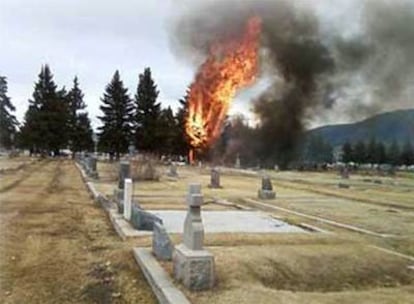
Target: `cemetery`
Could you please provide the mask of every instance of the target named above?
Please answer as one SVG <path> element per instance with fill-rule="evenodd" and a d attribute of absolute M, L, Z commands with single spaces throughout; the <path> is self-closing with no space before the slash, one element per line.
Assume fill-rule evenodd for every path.
<path fill-rule="evenodd" d="M 2 225 L 19 217 L 6 202 L 14 190 L 34 179 L 34 172 L 44 171 L 45 178 L 67 171 L 72 175 L 53 181 L 53 188 L 42 190 L 38 195 L 40 202 L 48 205 L 36 207 L 45 216 L 56 206 L 40 193 L 49 191 L 56 201 L 66 190 L 59 190 L 59 185 L 64 184 L 71 189 L 75 182 L 77 190 L 70 197 L 81 195 L 93 212 L 89 215 L 106 214 L 107 229 L 117 232 L 110 240 L 98 240 L 113 248 L 114 237 L 124 253 L 118 259 L 133 253 L 135 262 L 129 262 L 131 281 L 145 286 L 150 298 L 165 303 L 211 303 L 247 303 L 259 298 L 263 303 L 277 299 L 300 303 L 308 299 L 320 303 L 342 298 L 345 293 L 349 299 L 367 299 L 381 303 L 389 303 L 395 297 L 403 302 L 411 296 L 414 258 L 413 235 L 414 227 L 412 203 L 414 179 L 408 175 L 386 176 L 369 176 L 352 174 L 345 180 L 336 172 L 303 173 L 299 172 L 259 171 L 221 167 L 212 170 L 207 166 L 176 166 L 172 178 L 170 165 L 155 165 L 159 177 L 155 180 L 141 180 L 134 176 L 134 160 L 125 159 L 119 163 L 112 163 L 98 157 L 79 157 L 75 165 L 70 161 L 44 161 L 32 162 L 13 173 L 3 175 L 2 194 L 6 203 L 2 208 Z M 87 211 L 80 208 L 72 209 L 70 216 L 77 220 L 64 229 L 76 229 L 76 221 Z M 336 187 L 338 182 L 346 182 L 351 188 L 345 189 Z M 213 177 L 219 180 L 219 187 L 211 187 Z M 120 286 L 122 297 L 127 297 L 128 291 Z M 8 166 L 19 166 L 19 160 L 15 159 Z M 23 178 L 22 185 L 16 184 L 15 178 Z M 142 272 L 140 281 L 131 278 Z M 95 202 L 86 198 L 87 189 Z M 262 191 L 271 191 L 274 195 L 263 195 Z M 110 297 L 116 296 L 118 292 L 111 292 Z"/>
<path fill-rule="evenodd" d="M 414 0 L 310 1 L 295 0 L 105 1 L 55 1 L 3 0 L 0 10 L 1 65 L 0 76 L 0 304 L 155 304 L 280 304 L 375 304 L 414 303 L 414 95 Z"/>

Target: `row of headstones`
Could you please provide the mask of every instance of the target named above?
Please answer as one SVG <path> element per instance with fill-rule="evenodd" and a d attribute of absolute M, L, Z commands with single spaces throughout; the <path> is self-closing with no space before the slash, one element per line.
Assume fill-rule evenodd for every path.
<path fill-rule="evenodd" d="M 147 212 L 141 208 L 138 202 L 133 200 L 133 182 L 131 178 L 131 172 L 130 165 L 129 161 L 121 161 L 119 169 L 119 176 L 118 187 L 114 191 L 114 196 L 116 204 L 117 204 L 118 212 L 122 214 L 125 220 L 129 221 L 132 226 L 138 230 L 143 230 L 152 231 L 155 222 L 163 222 L 159 218 L 152 214 Z"/>
<path fill-rule="evenodd" d="M 81 166 L 89 177 L 96 179 L 98 178 L 97 163 L 97 158 L 94 156 L 87 156 L 76 154 L 76 159 Z"/>
<path fill-rule="evenodd" d="M 262 178 L 262 182 L 261 187 L 258 191 L 258 195 L 259 199 L 274 199 L 276 196 L 275 191 L 274 193 L 273 188 L 271 180 L 269 176 L 263 176 Z M 221 184 L 220 183 L 220 172 L 217 168 L 213 168 L 211 171 L 210 182 L 209 187 L 212 188 L 222 188 Z"/>
<path fill-rule="evenodd" d="M 204 239 L 204 228 L 201 216 L 201 207 L 203 203 L 203 198 L 200 184 L 191 184 L 188 192 L 186 201 L 188 209 L 184 224 L 183 243 L 176 246 L 174 246 L 165 228 L 161 219 L 141 209 L 137 203 L 132 201 L 133 195 L 133 183 L 130 177 L 130 163 L 125 161 L 120 163 L 118 189 L 116 189 L 116 194 L 118 210 L 123 216 L 137 230 L 153 230 L 152 248 L 154 255 L 160 260 L 173 260 L 174 277 L 190 290 L 203 290 L 212 288 L 214 284 L 214 256 L 203 247 Z"/>

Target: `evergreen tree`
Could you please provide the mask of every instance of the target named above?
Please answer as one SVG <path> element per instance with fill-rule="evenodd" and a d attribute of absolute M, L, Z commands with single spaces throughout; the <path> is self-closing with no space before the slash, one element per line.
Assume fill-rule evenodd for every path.
<path fill-rule="evenodd" d="M 179 155 L 183 155 L 187 156 L 190 148 L 188 136 L 187 135 L 185 126 L 188 113 L 188 103 L 187 99 L 188 93 L 187 91 L 187 95 L 183 98 L 179 100 L 180 106 L 175 117 L 176 119 L 177 127 L 176 125 L 175 140 L 174 139 L 175 144 L 174 153 Z"/>
<path fill-rule="evenodd" d="M 354 155 L 353 151 L 352 146 L 349 142 L 347 142 L 343 145 L 342 149 L 342 153 L 343 153 L 342 157 L 342 161 L 345 163 L 348 163 L 354 161 L 353 155 Z"/>
<path fill-rule="evenodd" d="M 18 123 L 15 116 L 11 112 L 15 112 L 15 108 L 11 102 L 10 98 L 7 95 L 8 88 L 7 84 L 7 80 L 5 76 L 0 76 L 0 146 L 9 149 L 14 145 L 14 137 L 16 133 L 16 127 Z"/>
<path fill-rule="evenodd" d="M 375 155 L 375 163 L 379 164 L 383 164 L 387 163 L 387 158 L 385 146 L 382 142 L 378 142 L 380 143 L 377 143 Z"/>
<path fill-rule="evenodd" d="M 74 147 L 75 147 L 75 151 L 86 151 L 90 152 L 94 151 L 93 130 L 91 126 L 91 123 L 87 113 L 85 112 L 77 115 L 76 126 L 77 129 L 76 134 L 77 134 L 76 141 Z"/>
<path fill-rule="evenodd" d="M 414 165 L 414 151 L 412 146 L 409 140 L 406 140 L 406 141 L 402 149 L 402 151 L 400 157 L 400 164 L 410 166 L 410 165 Z"/>
<path fill-rule="evenodd" d="M 387 152 L 387 158 L 391 164 L 395 166 L 400 164 L 400 157 L 401 151 L 400 153 L 400 148 L 396 140 L 394 139 L 391 144 Z"/>
<path fill-rule="evenodd" d="M 152 77 L 150 68 L 146 68 L 143 74 L 139 74 L 139 81 L 135 97 L 136 111 L 135 124 L 136 122 L 135 141 L 136 148 L 149 152 L 159 152 L 164 144 L 161 140 L 162 135 L 160 126 L 161 118 L 161 108 L 160 103 L 157 103 L 157 98 L 159 93 Z"/>
<path fill-rule="evenodd" d="M 320 136 L 312 136 L 309 140 L 307 146 L 304 157 L 306 162 L 307 161 L 318 163 L 328 163 L 332 162 L 333 158 L 333 149 L 331 145 L 327 142 Z"/>
<path fill-rule="evenodd" d="M 60 149 L 65 147 L 67 140 L 67 124 L 68 118 L 67 95 L 65 89 L 57 91 L 57 86 L 53 80 L 53 76 L 48 65 L 46 65 L 41 68 L 38 81 L 35 86 L 32 98 L 29 102 L 29 107 L 25 115 L 25 123 L 22 129 L 22 138 L 24 145 L 32 150 L 36 150 L 44 152 L 53 152 L 58 155 Z"/>
<path fill-rule="evenodd" d="M 177 124 L 171 107 L 162 110 L 160 117 L 160 141 L 162 144 L 159 149 L 159 152 L 166 154 L 173 154 L 175 146 L 175 139 L 177 131 Z"/>
<path fill-rule="evenodd" d="M 367 163 L 373 164 L 376 163 L 376 157 L 377 143 L 375 138 L 371 138 L 371 139 L 367 147 L 366 152 L 367 153 L 366 156 L 367 157 L 366 159 Z"/>
<path fill-rule="evenodd" d="M 83 100 L 84 95 L 79 87 L 79 82 L 76 76 L 73 81 L 73 86 L 67 95 L 68 107 L 69 111 L 68 126 L 68 137 L 69 147 L 74 155 L 75 152 L 84 151 L 93 151 L 94 147 L 93 138 L 93 132 L 90 121 L 86 112 L 84 112 L 86 105 Z"/>
<path fill-rule="evenodd" d="M 354 156 L 353 158 L 355 162 L 360 164 L 365 163 L 366 159 L 367 159 L 366 148 L 364 142 L 360 141 L 358 142 L 357 142 L 353 150 Z"/>
<path fill-rule="evenodd" d="M 116 71 L 110 83 L 106 87 L 104 95 L 101 100 L 103 104 L 100 108 L 103 113 L 103 116 L 97 117 L 102 121 L 103 125 L 98 128 L 99 132 L 99 145 L 100 149 L 115 155 L 118 160 L 121 153 L 127 152 L 132 136 L 132 117 L 134 108 L 133 103 L 128 94 L 128 89 L 124 87 L 124 85 L 120 78 L 119 72 Z"/>

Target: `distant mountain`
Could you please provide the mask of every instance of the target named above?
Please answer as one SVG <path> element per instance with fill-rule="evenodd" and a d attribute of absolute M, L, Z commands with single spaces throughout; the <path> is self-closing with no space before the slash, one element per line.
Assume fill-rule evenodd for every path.
<path fill-rule="evenodd" d="M 308 131 L 306 136 L 320 136 L 334 147 L 342 145 L 346 142 L 354 143 L 358 141 L 368 142 L 373 138 L 386 144 L 390 144 L 394 140 L 403 145 L 408 139 L 414 144 L 414 109 L 410 109 L 408 110 L 400 110 L 379 114 L 359 122 L 350 124 L 330 125 L 321 127 Z"/>

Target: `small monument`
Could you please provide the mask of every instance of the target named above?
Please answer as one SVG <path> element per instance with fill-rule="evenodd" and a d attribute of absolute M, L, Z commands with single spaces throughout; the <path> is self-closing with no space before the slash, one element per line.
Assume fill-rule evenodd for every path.
<path fill-rule="evenodd" d="M 344 167 L 340 169 L 340 175 L 342 179 L 349 179 L 349 171 L 348 167 Z"/>
<path fill-rule="evenodd" d="M 211 171 L 211 176 L 210 181 L 209 188 L 222 188 L 220 184 L 220 173 L 218 169 L 216 168 L 212 168 Z"/>
<path fill-rule="evenodd" d="M 130 165 L 129 161 L 120 161 L 119 174 L 118 188 L 123 190 L 124 186 L 124 181 L 126 178 L 130 178 Z"/>
<path fill-rule="evenodd" d="M 97 165 L 97 158 L 94 156 L 92 156 L 88 158 L 88 173 L 91 177 L 96 179 L 98 178 Z"/>
<path fill-rule="evenodd" d="M 172 258 L 173 245 L 163 224 L 158 222 L 154 222 L 153 227 L 152 246 L 152 250 L 155 256 L 160 260 L 171 260 Z"/>
<path fill-rule="evenodd" d="M 204 229 L 201 217 L 201 206 L 203 202 L 203 197 L 201 193 L 201 184 L 191 184 L 189 188 L 189 192 L 187 196 L 187 200 L 188 210 L 184 225 L 183 243 L 176 246 L 173 255 L 173 264 L 174 276 L 177 280 L 182 282 L 189 290 L 204 290 L 212 288 L 214 284 L 214 256 L 209 252 L 203 248 L 204 234 Z"/>
<path fill-rule="evenodd" d="M 238 153 L 236 159 L 235 163 L 235 167 L 236 169 L 240 169 L 241 168 L 241 164 L 239 155 Z"/>
<path fill-rule="evenodd" d="M 124 188 L 123 207 L 123 215 L 126 220 L 130 221 L 131 219 L 132 200 L 133 192 L 133 184 L 132 179 L 128 178 L 126 178 L 124 184 Z"/>
<path fill-rule="evenodd" d="M 178 178 L 177 168 L 175 164 L 171 164 L 169 167 L 169 172 L 168 170 L 167 176 L 176 178 L 177 176 Z"/>
<path fill-rule="evenodd" d="M 258 194 L 259 199 L 274 199 L 275 197 L 276 196 L 274 190 L 273 192 L 273 188 L 270 177 L 269 176 L 265 176 L 263 177 L 262 178 L 262 182 L 261 189 L 259 189 Z"/>

